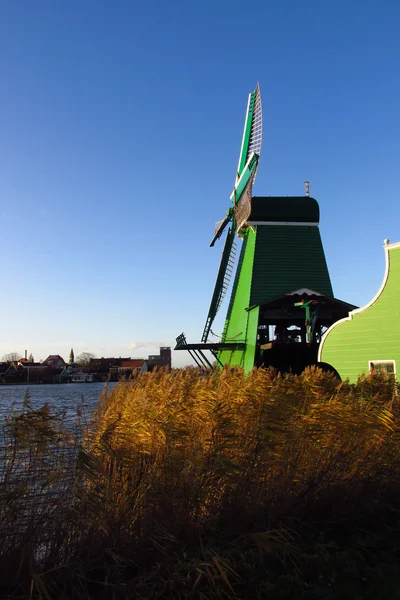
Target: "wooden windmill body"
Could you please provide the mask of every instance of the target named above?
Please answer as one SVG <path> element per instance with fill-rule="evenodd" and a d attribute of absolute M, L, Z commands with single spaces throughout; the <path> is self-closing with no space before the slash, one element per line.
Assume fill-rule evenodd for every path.
<path fill-rule="evenodd" d="M 252 187 L 258 166 L 261 148 L 262 126 L 262 111 L 260 90 L 258 86 L 249 97 L 235 186 L 231 196 L 231 205 L 224 219 L 217 224 L 211 247 L 227 228 L 228 229 L 219 269 L 201 341 L 197 344 L 188 344 L 183 333 L 177 339 L 176 350 L 187 349 L 199 366 L 212 366 L 204 351 L 210 350 L 218 365 L 242 366 L 247 372 L 255 366 L 272 366 L 281 371 L 301 372 L 305 366 L 316 363 L 320 339 L 325 330 L 337 320 L 346 316 L 354 306 L 334 298 L 319 229 L 319 207 L 317 201 L 309 196 L 307 191 L 305 196 L 287 197 L 252 196 Z M 242 240 L 224 328 L 218 342 L 210 342 L 211 327 L 225 295 L 230 288 L 230 278 L 235 269 L 236 235 Z"/>

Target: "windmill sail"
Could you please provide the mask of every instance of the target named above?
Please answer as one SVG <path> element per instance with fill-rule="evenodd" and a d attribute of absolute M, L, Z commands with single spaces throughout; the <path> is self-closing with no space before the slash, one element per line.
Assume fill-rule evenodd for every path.
<path fill-rule="evenodd" d="M 234 214 L 238 232 L 247 221 L 250 215 L 251 211 L 251 207 L 252 185 L 255 175 L 255 171 L 250 177 L 239 200 L 235 206 Z"/>
<path fill-rule="evenodd" d="M 222 234 L 224 230 L 232 218 L 231 210 L 229 210 L 227 215 L 224 219 L 216 223 L 214 231 L 214 236 L 210 244 L 210 247 L 212 247 Z"/>
<path fill-rule="evenodd" d="M 234 240 L 235 232 L 240 230 L 246 222 L 251 212 L 251 206 L 252 186 L 258 166 L 259 156 L 261 151 L 262 135 L 262 109 L 260 88 L 258 83 L 256 89 L 249 95 L 238 168 L 233 192 L 230 198 L 233 205 L 224 219 L 216 224 L 213 240 L 209 246 L 213 246 L 215 242 L 222 234 L 227 225 L 231 223 L 226 240 L 222 256 L 219 270 L 209 311 L 203 333 L 202 342 L 207 342 L 212 323 L 222 302 L 229 285 L 230 279 L 234 266 L 235 251 Z"/>
<path fill-rule="evenodd" d="M 254 108 L 253 113 L 252 122 L 249 141 L 249 146 L 247 154 L 247 160 L 251 155 L 252 153 L 256 153 L 259 157 L 261 153 L 262 141 L 262 128 L 263 124 L 262 115 L 262 106 L 260 88 L 258 83 L 255 92 Z M 256 176 L 258 165 L 253 177 L 253 183 Z"/>
<path fill-rule="evenodd" d="M 235 228 L 232 224 L 227 235 L 215 286 L 201 341 L 205 343 L 208 338 L 212 324 L 221 305 L 229 285 L 234 268 L 236 253 L 236 246 L 234 241 L 235 235 Z"/>
<path fill-rule="evenodd" d="M 244 168 L 240 177 L 236 183 L 231 198 L 234 208 L 234 214 L 236 226 L 238 231 L 241 229 L 246 222 L 251 212 L 251 207 L 252 185 L 258 164 L 258 154 L 252 153 Z"/>
<path fill-rule="evenodd" d="M 236 179 L 240 178 L 247 162 L 253 152 L 260 156 L 262 141 L 262 107 L 260 89 L 260 87 L 258 83 L 255 91 L 249 95 L 247 110 L 243 134 Z"/>

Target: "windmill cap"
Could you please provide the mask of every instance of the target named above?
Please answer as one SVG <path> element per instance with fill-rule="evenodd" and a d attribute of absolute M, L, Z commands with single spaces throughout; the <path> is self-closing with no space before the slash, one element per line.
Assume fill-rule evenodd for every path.
<path fill-rule="evenodd" d="M 255 222 L 302 223 L 319 224 L 319 207 L 318 203 L 314 198 L 305 196 L 296 197 L 284 196 L 277 197 L 273 196 L 253 196 L 251 202 L 251 213 L 248 219 L 248 223 Z"/>

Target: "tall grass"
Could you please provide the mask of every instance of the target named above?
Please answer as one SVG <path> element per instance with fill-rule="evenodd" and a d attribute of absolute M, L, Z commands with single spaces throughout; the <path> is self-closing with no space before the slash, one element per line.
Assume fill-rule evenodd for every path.
<path fill-rule="evenodd" d="M 272 371 L 254 370 L 246 377 L 241 370 L 228 369 L 200 376 L 198 370 L 157 371 L 123 383 L 102 395 L 91 423 L 87 426 L 80 415 L 73 429 L 48 406 L 33 411 L 27 398 L 22 412 L 10 414 L 4 428 L 0 521 L 3 543 L 0 549 L 0 597 L 39 598 L 368 598 L 398 582 L 396 537 L 400 532 L 398 501 L 400 474 L 399 403 L 396 386 L 388 376 L 361 377 L 356 385 L 338 382 L 330 375 L 312 367 L 299 376 L 280 376 Z"/>

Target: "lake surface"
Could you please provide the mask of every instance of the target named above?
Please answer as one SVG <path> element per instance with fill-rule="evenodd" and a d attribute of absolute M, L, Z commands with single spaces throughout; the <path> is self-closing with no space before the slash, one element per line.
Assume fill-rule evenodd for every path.
<path fill-rule="evenodd" d="M 74 414 L 76 406 L 82 401 L 82 396 L 89 412 L 95 408 L 101 392 L 107 388 L 110 390 L 117 384 L 113 383 L 106 384 L 102 382 L 96 383 L 82 383 L 30 385 L 0 385 L 0 423 L 14 403 L 16 403 L 15 409 L 21 407 L 27 390 L 29 390 L 30 398 L 30 404 L 34 409 L 42 406 L 47 402 L 57 410 L 67 409 L 67 413 Z"/>

